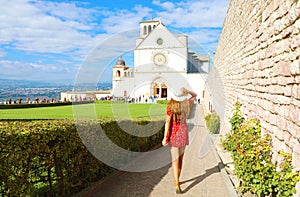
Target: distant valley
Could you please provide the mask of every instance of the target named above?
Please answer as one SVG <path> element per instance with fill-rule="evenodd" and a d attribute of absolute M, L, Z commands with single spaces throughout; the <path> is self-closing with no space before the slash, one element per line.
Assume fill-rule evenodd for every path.
<path fill-rule="evenodd" d="M 34 99 L 38 98 L 41 99 L 45 98 L 50 100 L 51 98 L 58 99 L 61 92 L 72 91 L 74 88 L 77 91 L 94 90 L 108 90 L 112 87 L 111 83 L 98 83 L 97 85 L 93 84 L 83 84 L 79 86 L 74 87 L 74 85 L 70 84 L 59 84 L 43 82 L 28 81 L 22 80 L 0 79 L 0 102 L 4 102 L 6 100 L 10 99 L 14 100 L 22 98 L 20 99 L 26 100 L 27 98 Z"/>

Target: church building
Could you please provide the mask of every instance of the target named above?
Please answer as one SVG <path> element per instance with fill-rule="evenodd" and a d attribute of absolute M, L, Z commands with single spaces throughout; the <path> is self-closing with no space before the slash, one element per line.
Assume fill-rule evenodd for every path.
<path fill-rule="evenodd" d="M 189 48 L 188 36 L 183 34 L 176 35 L 167 29 L 163 23 L 159 20 L 152 20 L 140 22 L 140 34 L 136 41 L 136 45 L 134 51 L 134 65 L 130 67 L 126 65 L 121 55 L 112 69 L 113 73 L 112 80 L 112 91 L 106 91 L 61 92 L 61 101 L 76 101 L 80 98 L 86 99 L 119 98 L 124 98 L 131 101 L 133 100 L 142 102 L 149 101 L 149 99 L 154 97 L 161 100 L 168 100 L 173 97 L 175 100 L 180 93 L 180 87 L 185 87 L 197 93 L 198 99 L 203 100 L 204 96 L 205 83 L 210 69 L 210 56 L 199 56 Z"/>
<path fill-rule="evenodd" d="M 198 98 L 203 98 L 206 78 L 207 78 L 210 67 L 210 59 L 209 55 L 205 56 L 199 56 L 189 49 L 187 35 L 176 35 L 169 31 L 160 20 L 152 20 L 140 22 L 140 35 L 136 40 L 136 46 L 134 50 L 134 64 L 132 68 L 127 66 L 121 55 L 113 68 L 112 87 L 112 95 L 115 97 L 123 97 L 133 99 L 154 97 L 158 99 L 168 100 L 172 97 L 176 99 L 176 95 L 180 94 L 180 88 L 185 87 L 192 90 L 198 94 Z"/>

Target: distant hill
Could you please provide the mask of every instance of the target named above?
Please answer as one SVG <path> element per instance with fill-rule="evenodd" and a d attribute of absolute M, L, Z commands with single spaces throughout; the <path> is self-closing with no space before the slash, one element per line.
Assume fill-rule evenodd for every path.
<path fill-rule="evenodd" d="M 75 87 L 71 84 L 58 84 L 45 82 L 41 82 L 22 80 L 0 79 L 0 103 L 5 100 L 9 98 L 15 100 L 21 98 L 24 100 L 28 98 L 59 98 L 62 91 L 63 92 L 75 90 L 76 91 L 101 90 L 109 90 L 113 87 L 111 83 L 107 83 L 89 84 L 80 84 Z"/>
<path fill-rule="evenodd" d="M 0 87 L 1 89 L 5 89 L 24 88 L 36 88 L 53 87 L 53 86 L 56 87 L 62 85 L 60 84 L 51 83 L 36 81 L 19 80 L 5 79 L 0 79 Z"/>
<path fill-rule="evenodd" d="M 74 85 L 72 84 L 60 84 L 48 82 L 35 81 L 23 80 L 2 79 L 1 79 L 0 80 L 0 89 L 8 89 L 27 88 L 45 88 L 66 87 L 70 87 L 71 90 Z M 109 82 L 99 82 L 97 85 L 97 89 L 102 90 L 108 90 L 112 88 L 112 84 Z M 92 89 L 93 91 L 95 88 L 95 84 L 82 84 L 76 88 L 80 87 L 84 90 Z"/>

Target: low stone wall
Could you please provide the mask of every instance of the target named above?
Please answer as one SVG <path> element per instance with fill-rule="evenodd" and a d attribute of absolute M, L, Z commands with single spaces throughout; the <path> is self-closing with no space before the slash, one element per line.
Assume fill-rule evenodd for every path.
<path fill-rule="evenodd" d="M 221 77 L 225 94 L 224 114 L 224 120 L 228 119 L 232 113 L 232 107 L 234 103 L 238 101 L 243 104 L 242 111 L 246 116 L 259 118 L 265 131 L 271 134 L 273 145 L 273 161 L 279 165 L 282 158 L 278 155 L 279 149 L 288 153 L 292 153 L 294 170 L 300 171 L 300 59 L 300 0 L 251 0 L 245 1 L 235 0 L 231 0 L 214 59 L 214 66 Z M 229 130 L 229 124 L 227 120 L 222 131 L 225 132 Z M 297 184 L 298 195 L 300 196 L 300 183 Z"/>

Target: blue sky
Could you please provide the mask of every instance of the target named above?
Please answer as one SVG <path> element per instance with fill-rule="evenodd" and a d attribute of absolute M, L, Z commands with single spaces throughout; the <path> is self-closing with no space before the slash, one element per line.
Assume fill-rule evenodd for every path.
<path fill-rule="evenodd" d="M 8 79 L 29 80 L 72 84 L 77 74 L 90 52 L 106 40 L 117 34 L 139 28 L 139 22 L 152 19 L 161 19 L 166 27 L 186 34 L 197 43 L 206 51 L 211 54 L 215 51 L 224 20 L 229 4 L 229 0 L 175 0 L 171 1 L 161 0 L 79 0 L 75 1 L 65 0 L 1 0 L 0 15 L 0 79 Z M 111 76 L 107 75 L 100 80 L 110 82 Z M 110 64 L 105 68 L 98 68 L 109 70 Z M 130 62 L 125 60 L 128 66 Z"/>

